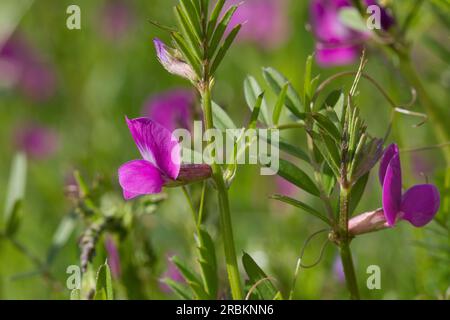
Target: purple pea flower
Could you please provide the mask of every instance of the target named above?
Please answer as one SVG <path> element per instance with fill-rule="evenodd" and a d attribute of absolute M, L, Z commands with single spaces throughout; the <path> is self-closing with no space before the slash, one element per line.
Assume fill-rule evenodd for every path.
<path fill-rule="evenodd" d="M 244 24 L 238 36 L 238 40 L 253 42 L 264 48 L 272 48 L 277 46 L 284 41 L 288 32 L 288 20 L 286 16 L 286 1 L 282 0 L 232 0 L 227 2 L 231 5 L 239 5 L 230 23 L 230 27 L 240 24 Z"/>
<path fill-rule="evenodd" d="M 176 180 L 180 171 L 180 163 L 181 159 L 180 155 L 181 149 L 179 144 L 171 132 L 159 124 L 147 118 L 139 118 L 131 120 L 127 118 L 126 120 L 132 136 L 142 156 L 143 160 L 134 160 L 122 165 L 119 169 L 119 181 L 122 188 L 125 199 L 131 199 L 140 195 L 160 193 L 164 184 L 168 180 Z"/>
<path fill-rule="evenodd" d="M 399 152 L 399 148 L 396 144 L 392 144 L 386 150 L 380 164 L 379 177 L 383 190 L 383 207 L 384 213 L 388 226 L 394 226 L 398 219 L 406 220 L 416 227 L 421 227 L 429 223 L 434 217 L 438 211 L 440 206 L 440 195 L 438 190 L 434 185 L 428 184 L 415 185 L 402 194 L 402 176 Z"/>
<path fill-rule="evenodd" d="M 194 83 L 198 80 L 195 72 L 192 67 L 181 58 L 181 54 L 175 49 L 169 47 L 165 45 L 162 41 L 157 38 L 155 38 L 153 42 L 157 53 L 157 57 L 162 66 L 170 73 L 184 78 L 189 80 Z"/>
<path fill-rule="evenodd" d="M 56 77 L 52 65 L 45 61 L 30 45 L 23 36 L 16 34 L 10 37 L 3 46 L 0 47 L 0 82 L 5 83 L 9 86 L 15 86 L 28 98 L 33 101 L 39 102 L 46 101 L 54 95 L 56 88 Z"/>
<path fill-rule="evenodd" d="M 147 116 L 153 120 L 166 128 L 170 131 L 172 131 L 178 128 L 191 129 L 192 116 L 191 109 L 194 102 L 194 95 L 192 91 L 184 89 L 174 89 L 155 96 L 150 97 L 144 104 L 143 112 L 144 116 Z"/>
<path fill-rule="evenodd" d="M 365 33 L 356 31 L 343 24 L 340 20 L 339 15 L 339 11 L 344 8 L 353 6 L 350 0 L 312 0 L 310 7 L 311 26 L 317 41 L 316 46 L 316 57 L 318 64 L 325 67 L 332 66 L 350 64 L 358 59 L 362 49 L 362 45 L 370 36 L 369 32 Z M 381 25 L 384 30 L 389 29 L 394 22 L 393 19 L 384 8 L 381 8 Z M 365 0 L 366 6 L 374 5 L 378 5 L 377 0 Z"/>
<path fill-rule="evenodd" d="M 139 160 L 134 160 L 124 164 L 118 169 L 119 182 L 123 190 L 124 199 L 128 200 L 143 195 L 160 193 L 163 186 L 173 187 L 208 179 L 213 174 L 210 165 L 198 164 L 200 165 L 191 164 L 181 165 L 181 145 L 170 131 L 161 125 L 151 119 L 145 118 L 130 119 L 126 118 L 127 123 L 132 136 L 140 152 L 143 159 Z"/>
<path fill-rule="evenodd" d="M 31 158 L 39 160 L 47 159 L 53 155 L 57 148 L 57 136 L 55 132 L 44 126 L 30 122 L 28 123 L 22 124 L 15 129 L 14 138 L 15 144 L 17 148 L 23 151 Z"/>
<path fill-rule="evenodd" d="M 120 278 L 121 272 L 121 268 L 119 252 L 116 244 L 112 236 L 108 235 L 107 234 L 105 241 L 105 246 L 108 256 L 108 264 L 110 267 L 113 278 L 117 279 Z"/>

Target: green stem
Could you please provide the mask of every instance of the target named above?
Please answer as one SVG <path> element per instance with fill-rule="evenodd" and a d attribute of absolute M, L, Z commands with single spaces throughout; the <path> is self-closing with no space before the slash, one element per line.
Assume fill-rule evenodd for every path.
<path fill-rule="evenodd" d="M 213 177 L 217 188 L 222 232 L 226 263 L 231 293 L 234 300 L 243 300 L 243 293 L 240 280 L 240 276 L 236 256 L 232 226 L 228 195 L 228 191 L 224 181 L 221 167 L 217 163 L 212 164 Z M 210 92 L 209 83 L 205 82 L 203 87 L 202 94 L 202 103 L 205 120 L 205 128 L 206 130 L 214 128 L 212 113 L 212 104 Z"/>
<path fill-rule="evenodd" d="M 402 54 L 397 52 L 401 62 L 400 67 L 402 72 L 405 77 L 416 90 L 422 106 L 429 117 L 431 123 L 439 143 L 447 143 L 450 139 L 450 133 L 446 130 L 447 126 L 446 121 L 447 117 L 446 117 L 435 102 L 428 93 L 413 66 L 410 56 L 407 54 Z M 442 149 L 447 165 L 450 165 L 450 149 L 446 148 Z"/>
<path fill-rule="evenodd" d="M 350 247 L 350 238 L 348 232 L 348 219 L 349 198 L 350 190 L 341 186 L 340 201 L 339 229 L 340 237 L 340 244 L 339 244 L 341 259 L 342 263 L 348 290 L 349 290 L 351 299 L 355 300 L 359 300 L 360 296 L 353 261 L 351 252 Z"/>

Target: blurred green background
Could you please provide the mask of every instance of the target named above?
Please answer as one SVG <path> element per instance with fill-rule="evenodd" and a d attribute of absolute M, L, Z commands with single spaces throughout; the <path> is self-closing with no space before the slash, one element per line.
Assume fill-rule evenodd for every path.
<path fill-rule="evenodd" d="M 123 205 L 116 170 L 123 163 L 139 156 L 123 118 L 141 116 L 145 101 L 154 95 L 175 88 L 190 88 L 188 83 L 165 72 L 156 59 L 151 39 L 155 37 L 168 41 L 169 37 L 149 23 L 150 19 L 173 26 L 172 8 L 176 0 L 138 0 L 122 1 L 126 9 L 123 25 L 111 34 L 106 11 L 112 1 L 38 0 L 34 1 L 0 1 L 0 47 L 9 31 L 25 40 L 28 48 L 51 69 L 54 77 L 48 85 L 55 87 L 47 96 L 36 98 L 17 85 L 8 84 L 6 73 L 0 76 L 0 146 L 0 203 L 4 202 L 13 155 L 22 147 L 17 131 L 31 123 L 51 130 L 55 146 L 51 153 L 43 157 L 29 157 L 26 191 L 15 245 L 0 239 L 0 299 L 68 299 L 70 291 L 65 287 L 67 266 L 80 264 L 78 241 L 84 226 L 80 221 L 54 258 L 46 273 L 36 272 L 37 268 L 30 256 L 45 261 L 61 220 L 73 211 L 73 204 L 66 192 L 74 171 L 78 170 L 87 182 L 101 181 L 103 193 L 107 195 L 103 202 Z M 433 223 L 420 231 L 403 222 L 394 229 L 363 236 L 352 244 L 363 298 L 374 299 L 442 298 L 450 285 L 448 233 Z M 323 226 L 297 210 L 268 199 L 269 195 L 280 191 L 280 181 L 272 177 L 260 177 L 258 167 L 246 166 L 240 168 L 230 194 L 237 251 L 250 253 L 276 281 L 284 293 L 289 291 L 299 253 L 305 239 Z M 169 198 L 118 242 L 123 273 L 114 283 L 117 298 L 157 299 L 176 297 L 159 289 L 158 280 L 167 268 L 167 255 L 175 253 L 194 266 L 193 229 L 190 214 L 180 189 L 166 190 Z M 242 40 L 235 44 L 217 75 L 214 99 L 230 113 L 237 124 L 243 125 L 251 116 L 245 104 L 242 83 L 248 73 L 261 79 L 261 66 L 272 66 L 284 72 L 298 89 L 303 80 L 305 58 L 314 51 L 314 40 L 308 29 L 308 1 L 286 1 L 285 20 L 288 27 L 283 41 L 274 47 L 264 48 L 256 43 Z M 414 60 L 421 76 L 436 99 L 448 109 L 450 70 L 448 62 L 438 57 L 424 40 L 425 34 L 448 44 L 448 34 L 433 13 L 432 7 L 427 5 L 422 10 L 409 35 L 414 44 Z M 347 299 L 345 285 L 335 271 L 337 249 L 329 245 L 319 266 L 300 271 L 295 299 Z M 424 151 L 403 155 L 405 185 L 421 183 L 427 179 L 440 184 L 445 164 L 439 150 Z M 396 102 L 405 103 L 411 99 L 410 89 L 389 59 L 369 48 L 367 72 L 379 81 Z M 369 84 L 362 82 L 359 104 L 372 134 L 383 136 L 388 126 L 390 117 L 389 105 Z M 391 138 L 404 149 L 436 144 L 430 122 L 414 129 L 416 118 L 397 116 Z M 381 189 L 374 173 L 357 212 L 381 207 Z M 382 271 L 382 290 L 365 290 L 366 270 L 369 265 L 379 265 Z M 66 9 L 71 3 L 81 7 L 81 30 L 68 30 Z M 217 237 L 217 210 L 212 194 L 208 199 L 208 219 L 213 235 Z M 305 262 L 313 262 L 319 254 L 325 235 L 308 246 Z M 313 68 L 322 80 L 338 71 L 356 69 L 354 65 L 331 69 Z M 410 1 L 393 1 L 399 19 L 403 18 Z M 103 263 L 106 254 L 100 242 L 94 264 Z M 292 194 L 309 203 L 315 203 L 309 196 L 293 189 Z M 225 277 L 222 248 L 218 246 L 221 275 Z M 286 137 L 303 144 L 304 132 Z M 349 88 L 350 80 L 334 83 L 333 88 Z M 226 278 L 222 278 L 222 287 L 226 289 Z M 46 90 L 41 87 L 36 95 Z"/>

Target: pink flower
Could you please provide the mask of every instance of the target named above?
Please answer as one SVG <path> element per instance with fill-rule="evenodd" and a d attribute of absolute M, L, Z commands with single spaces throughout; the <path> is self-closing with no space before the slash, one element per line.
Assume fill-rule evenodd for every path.
<path fill-rule="evenodd" d="M 226 4 L 239 6 L 232 19 L 230 25 L 232 27 L 238 24 L 244 24 L 238 36 L 238 40 L 253 42 L 264 48 L 269 48 L 276 47 L 286 39 L 288 31 L 288 20 L 285 9 L 286 1 L 282 0 L 233 0 L 225 2 Z"/>
<path fill-rule="evenodd" d="M 104 36 L 109 40 L 116 41 L 124 38 L 129 30 L 133 23 L 133 14 L 132 9 L 128 1 L 120 0 L 108 0 L 105 5 L 102 9 L 101 14 L 101 31 Z"/>
<path fill-rule="evenodd" d="M 15 132 L 14 137 L 15 144 L 18 149 L 22 150 L 30 157 L 36 159 L 46 159 L 50 157 L 56 152 L 57 146 L 57 136 L 55 132 L 48 128 L 38 124 L 29 122 L 31 123 L 23 124 L 16 128 Z"/>
<path fill-rule="evenodd" d="M 402 175 L 399 150 L 397 144 L 392 144 L 386 150 L 380 164 L 379 178 L 383 188 L 383 208 L 386 219 L 389 226 L 394 226 L 398 219 L 406 220 L 416 227 L 421 227 L 429 223 L 434 217 L 438 211 L 440 206 L 440 195 L 438 190 L 434 185 L 428 184 L 416 185 L 409 189 L 402 195 Z"/>
<path fill-rule="evenodd" d="M 41 57 L 30 45 L 23 36 L 17 34 L 10 37 L 0 49 L 0 82 L 17 87 L 25 96 L 34 101 L 40 102 L 45 101 L 52 97 L 55 93 L 56 89 L 56 77 L 52 66 Z"/>
<path fill-rule="evenodd" d="M 133 138 L 140 152 L 143 159 L 131 161 L 121 166 L 118 171 L 119 182 L 123 190 L 124 198 L 128 200 L 143 195 L 160 193 L 163 186 L 173 187 L 207 179 L 213 174 L 210 165 L 181 165 L 181 146 L 169 130 L 151 119 L 145 118 L 139 118 L 131 120 L 127 118 L 126 120 Z"/>
<path fill-rule="evenodd" d="M 313 33 L 316 38 L 316 59 L 319 64 L 326 67 L 328 66 L 343 65 L 352 63 L 358 59 L 361 53 L 362 45 L 369 37 L 369 33 L 360 32 L 353 30 L 341 22 L 339 16 L 339 11 L 344 8 L 353 6 L 350 0 L 312 0 L 310 7 L 310 21 Z M 381 13 L 381 25 L 384 30 L 389 29 L 394 22 L 392 18 L 383 7 Z M 377 0 L 365 0 L 366 6 L 377 5 Z"/>
<path fill-rule="evenodd" d="M 194 102 L 194 95 L 192 91 L 184 89 L 174 89 L 155 96 L 151 97 L 144 103 L 143 114 L 166 128 L 170 131 L 172 131 L 178 128 L 190 129 L 193 118 L 191 110 Z"/>
<path fill-rule="evenodd" d="M 108 264 L 110 267 L 113 278 L 117 279 L 120 278 L 121 272 L 121 268 L 119 252 L 116 244 L 112 236 L 108 235 L 107 235 L 105 239 L 105 246 L 108 256 Z"/>
<path fill-rule="evenodd" d="M 168 279 L 179 283 L 183 283 L 185 282 L 184 278 L 172 260 L 173 255 L 167 255 L 167 267 L 166 271 L 162 274 L 161 279 L 161 280 Z M 172 291 L 168 285 L 161 281 L 160 284 L 160 288 L 163 292 L 167 293 L 171 293 Z"/>

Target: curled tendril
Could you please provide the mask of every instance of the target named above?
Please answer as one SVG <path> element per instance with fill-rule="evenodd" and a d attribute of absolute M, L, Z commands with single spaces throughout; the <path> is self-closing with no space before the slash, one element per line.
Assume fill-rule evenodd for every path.
<path fill-rule="evenodd" d="M 382 95 L 390 105 L 393 109 L 393 111 L 399 113 L 421 118 L 424 120 L 412 127 L 418 127 L 422 125 L 427 122 L 428 116 L 425 114 L 408 110 L 408 108 L 413 106 L 417 99 L 417 92 L 413 87 L 411 90 L 412 97 L 410 101 L 404 104 L 399 105 L 395 103 L 395 102 L 377 81 L 369 75 L 363 72 L 348 71 L 344 71 L 336 74 L 330 77 L 321 83 L 318 87 L 314 95 L 312 100 L 313 102 L 317 99 L 319 95 L 329 84 L 338 79 L 349 76 L 354 76 L 360 74 L 360 77 L 365 79 L 369 81 Z"/>
<path fill-rule="evenodd" d="M 305 252 L 308 245 L 316 236 L 325 232 L 329 232 L 330 230 L 331 229 L 327 228 L 315 232 L 306 239 L 302 247 L 298 261 L 296 267 L 291 291 L 289 297 L 289 299 L 293 299 L 292 298 L 300 269 L 301 268 L 308 269 L 306 268 L 311 268 L 319 264 L 321 261 L 326 248 L 330 240 L 327 238 L 325 242 L 323 244 L 318 258 L 313 264 L 309 265 L 303 265 L 302 262 L 303 257 Z"/>

